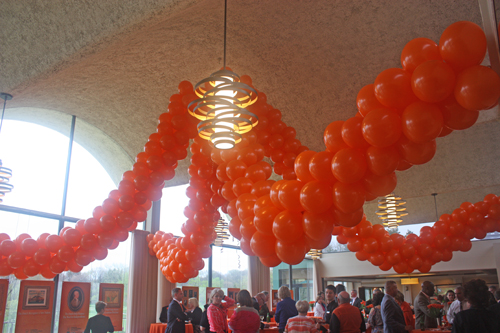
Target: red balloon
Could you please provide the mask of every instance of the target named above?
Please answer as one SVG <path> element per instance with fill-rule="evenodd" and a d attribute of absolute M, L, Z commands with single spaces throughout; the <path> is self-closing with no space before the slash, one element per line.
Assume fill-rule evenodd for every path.
<path fill-rule="evenodd" d="M 371 237 L 366 239 L 365 238 L 363 245 L 363 249 L 366 253 L 371 254 L 372 254 L 378 251 L 379 247 L 379 245 L 376 239 Z"/>
<path fill-rule="evenodd" d="M 357 251 L 355 255 L 358 260 L 361 261 L 365 261 L 369 259 L 369 254 L 365 253 L 367 252 L 361 251 Z"/>
<path fill-rule="evenodd" d="M 363 215 L 363 210 L 362 208 L 352 213 L 344 213 L 338 209 L 334 209 L 334 215 L 336 223 L 337 224 L 346 227 L 350 227 L 358 225 L 362 219 Z"/>
<path fill-rule="evenodd" d="M 314 178 L 311 174 L 309 170 L 309 165 L 310 161 L 312 158 L 316 153 L 314 151 L 306 150 L 308 151 L 301 152 L 297 157 L 295 160 L 294 166 L 294 170 L 297 176 L 297 179 L 304 182 L 308 182 L 314 180 Z"/>
<path fill-rule="evenodd" d="M 281 263 L 282 261 L 278 258 L 276 254 L 274 254 L 272 255 L 264 258 L 260 257 L 259 258 L 262 264 L 268 267 L 275 267 Z"/>
<path fill-rule="evenodd" d="M 56 235 L 50 235 L 46 238 L 45 243 L 47 248 L 50 252 L 55 253 L 64 245 L 64 241 L 63 240 L 60 236 Z"/>
<path fill-rule="evenodd" d="M 403 69 L 411 73 L 421 64 L 427 61 L 432 60 L 441 60 L 438 45 L 433 41 L 427 38 L 416 38 L 407 43 L 405 47 L 403 48 L 401 56 L 401 62 Z"/>
<path fill-rule="evenodd" d="M 440 106 L 439 107 L 443 116 L 443 122 L 446 127 L 453 130 L 461 130 L 466 129 L 470 127 L 475 124 L 479 116 L 479 112 L 475 110 L 468 110 L 463 107 L 458 103 L 453 94 L 449 97 L 436 105 Z"/>
<path fill-rule="evenodd" d="M 260 232 L 256 232 L 252 237 L 250 243 L 252 250 L 257 256 L 262 257 L 267 257 L 271 256 L 275 253 L 275 249 L 276 239 L 273 235 L 264 234 Z"/>
<path fill-rule="evenodd" d="M 38 242 L 35 240 L 31 238 L 26 238 L 21 242 L 20 247 L 21 250 L 26 256 L 31 257 L 32 257 L 39 248 Z"/>
<path fill-rule="evenodd" d="M 411 75 L 402 69 L 396 68 L 390 68 L 381 72 L 377 77 L 374 84 L 375 94 L 380 103 L 387 107 L 401 109 L 417 100 L 416 96 L 413 93 L 411 86 Z"/>
<path fill-rule="evenodd" d="M 392 174 L 382 175 L 367 174 L 364 178 L 362 183 L 367 192 L 372 194 L 377 197 L 380 196 L 384 196 L 393 192 L 396 187 L 397 183 L 397 178 L 395 172 L 390 173 Z"/>
<path fill-rule="evenodd" d="M 364 138 L 373 146 L 381 148 L 388 147 L 397 142 L 401 136 L 402 129 L 401 126 L 401 118 L 395 111 L 385 108 L 372 110 L 367 116 L 364 117 L 362 124 L 362 130 Z"/>

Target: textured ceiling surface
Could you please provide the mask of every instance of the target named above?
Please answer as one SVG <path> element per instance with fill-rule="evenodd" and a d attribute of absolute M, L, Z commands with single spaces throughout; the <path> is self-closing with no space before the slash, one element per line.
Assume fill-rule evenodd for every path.
<path fill-rule="evenodd" d="M 116 145 L 131 159 L 141 150 L 149 134 L 154 132 L 158 116 L 165 111 L 169 96 L 177 91 L 177 84 L 184 79 L 195 83 L 221 67 L 223 52 L 223 0 L 54 1 L 42 0 L 33 2 L 9 0 L 0 2 L 0 90 L 16 96 L 8 105 L 11 111 L 38 108 L 74 115 L 100 130 L 116 143 L 110 151 L 117 152 Z M 323 150 L 322 130 L 332 121 L 348 119 L 356 113 L 356 93 L 365 85 L 373 82 L 378 73 L 387 68 L 400 66 L 400 52 L 406 43 L 415 37 L 429 37 L 438 43 L 441 32 L 454 21 L 469 20 L 481 25 L 481 16 L 477 2 L 468 0 L 350 1 L 311 0 L 307 1 L 274 0 L 258 1 L 228 0 L 227 63 L 236 73 L 250 75 L 256 88 L 266 93 L 269 103 L 283 112 L 283 121 L 297 129 L 297 137 L 312 150 Z M 464 201 L 478 201 L 487 193 L 500 189 L 500 176 L 497 171 L 500 159 L 498 111 L 483 111 L 479 123 L 470 129 L 438 140 L 438 151 L 432 162 L 398 174 L 397 193 L 407 199 L 410 215 L 404 220 L 408 223 L 427 222 L 435 219 L 434 199 L 430 193 L 437 193 L 439 214 L 450 212 Z M 175 184 L 187 182 L 186 161 L 180 165 Z M 376 208 L 373 202 L 365 205 L 368 218 L 376 223 L 373 212 Z M 34 122 L 44 123 L 42 116 L 30 112 Z M 15 112 L 10 112 L 9 117 L 16 118 Z M 88 145 L 99 145 L 95 140 Z"/>

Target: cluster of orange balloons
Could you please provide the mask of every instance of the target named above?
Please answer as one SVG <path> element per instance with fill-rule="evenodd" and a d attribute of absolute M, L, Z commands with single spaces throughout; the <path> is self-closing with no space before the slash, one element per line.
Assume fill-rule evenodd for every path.
<path fill-rule="evenodd" d="M 12 241 L 7 234 L 0 234 L 0 277 L 14 274 L 19 280 L 39 274 L 46 278 L 51 278 L 64 271 L 80 272 L 82 268 L 96 259 L 103 260 L 107 255 L 109 250 L 115 249 L 119 244 L 127 239 L 129 231 L 136 230 L 138 222 L 143 222 L 147 216 L 147 211 L 151 208 L 152 202 L 160 199 L 165 180 L 174 178 L 178 160 L 186 158 L 189 140 L 197 136 L 196 122 L 187 112 L 186 105 L 197 97 L 193 94 L 193 87 L 189 82 L 180 84 L 179 93 L 171 96 L 168 111 L 160 116 L 156 133 L 151 134 L 142 152 L 137 155 L 136 162 L 131 170 L 124 173 L 117 189 L 110 192 L 108 197 L 103 201 L 102 205 L 95 208 L 90 218 L 77 221 L 75 227 L 65 227 L 56 235 L 43 234 L 35 240 L 27 234 L 22 234 Z"/>
<path fill-rule="evenodd" d="M 405 237 L 397 233 L 390 234 L 379 224 L 373 225 L 365 219 L 355 227 L 335 227 L 333 234 L 337 236 L 338 243 L 347 244 L 349 251 L 355 252 L 358 260 L 363 261 L 367 260 L 384 271 L 394 268 L 398 274 L 409 273 L 418 270 L 423 273 L 428 273 L 433 265 L 442 261 L 451 261 L 454 251 L 468 252 L 472 247 L 471 238 L 484 239 L 489 232 L 500 231 L 500 206 L 499 197 L 493 194 L 488 194 L 483 200 L 474 204 L 467 202 L 462 203 L 459 208 L 455 209 L 452 214 L 443 214 L 432 227 L 426 226 L 420 229 L 420 235 L 412 234 Z"/>

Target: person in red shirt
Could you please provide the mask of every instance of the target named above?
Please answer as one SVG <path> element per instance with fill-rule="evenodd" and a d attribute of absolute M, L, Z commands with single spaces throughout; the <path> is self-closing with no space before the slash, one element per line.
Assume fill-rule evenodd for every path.
<path fill-rule="evenodd" d="M 258 332 L 261 324 L 260 316 L 259 313 L 253 306 L 252 298 L 247 290 L 240 290 L 238 294 L 237 298 L 239 305 L 235 310 L 228 323 L 230 329 L 235 333 L 253 333 Z"/>
<path fill-rule="evenodd" d="M 415 326 L 415 320 L 413 316 L 413 312 L 409 304 L 410 303 L 405 302 L 404 300 L 404 296 L 399 290 L 397 294 L 395 297 L 396 302 L 399 304 L 403 312 L 404 317 L 406 325 L 411 326 L 413 330 Z"/>
<path fill-rule="evenodd" d="M 298 315 L 290 318 L 287 321 L 284 332 L 289 333 L 317 333 L 317 326 L 315 322 L 312 318 L 307 317 L 307 313 L 309 308 L 309 302 L 302 300 L 296 303 L 296 308 L 298 312 Z"/>
<path fill-rule="evenodd" d="M 339 305 L 333 312 L 331 316 L 330 325 L 330 333 L 358 333 L 366 331 L 366 326 L 362 315 L 360 309 L 350 304 L 350 295 L 344 291 L 339 293 L 337 297 Z"/>
<path fill-rule="evenodd" d="M 234 300 L 224 295 L 224 293 L 219 287 L 211 291 L 210 298 L 210 305 L 207 311 L 210 328 L 211 332 L 218 333 L 228 333 L 227 313 L 227 309 L 232 306 L 235 302 Z"/>

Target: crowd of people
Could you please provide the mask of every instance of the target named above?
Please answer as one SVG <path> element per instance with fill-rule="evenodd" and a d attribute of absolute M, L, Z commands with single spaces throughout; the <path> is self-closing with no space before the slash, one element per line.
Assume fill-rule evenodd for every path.
<path fill-rule="evenodd" d="M 279 301 L 276 305 L 275 312 L 268 309 L 269 293 L 263 291 L 252 297 L 247 290 L 241 290 L 237 295 L 237 300 L 227 297 L 220 288 L 212 290 L 204 312 L 200 309 L 196 298 L 189 299 L 187 309 L 182 305 L 183 295 L 181 288 L 173 288 L 172 293 L 173 301 L 169 304 L 166 318 L 162 315 L 161 320 L 166 320 L 168 324 L 165 333 L 185 333 L 185 321 L 191 321 L 195 333 L 228 333 L 229 329 L 235 333 L 257 333 L 274 316 L 280 333 L 315 333 L 319 331 L 326 333 L 366 332 L 405 333 L 417 329 L 437 328 L 441 323 L 451 325 L 452 332 L 461 333 L 469 332 L 480 333 L 500 332 L 500 291 L 493 287 L 489 288 L 483 280 L 474 279 L 453 290 L 448 290 L 444 297 L 434 297 L 435 287 L 431 281 L 424 281 L 421 286 L 421 290 L 415 298 L 413 304 L 405 303 L 404 296 L 398 289 L 396 281 L 385 282 L 384 290 L 374 289 L 372 299 L 365 302 L 358 297 L 356 289 L 349 294 L 343 285 L 328 285 L 324 292 L 319 293 L 314 306 L 314 317 L 307 317 L 310 304 L 303 300 L 295 302 L 287 286 L 282 286 L 278 292 Z M 237 302 L 237 306 L 228 321 L 228 309 Z"/>

